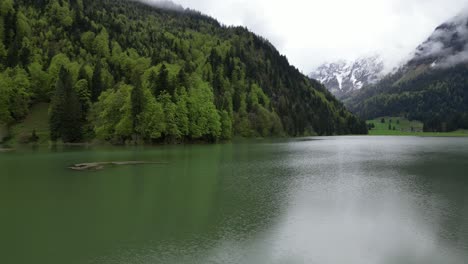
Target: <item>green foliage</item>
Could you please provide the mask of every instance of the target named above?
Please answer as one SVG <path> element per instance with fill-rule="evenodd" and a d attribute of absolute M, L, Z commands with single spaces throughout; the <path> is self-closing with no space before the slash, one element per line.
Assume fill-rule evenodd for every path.
<path fill-rule="evenodd" d="M 50 105 L 46 103 L 39 103 L 31 105 L 30 112 L 26 118 L 20 123 L 15 123 L 10 126 L 10 137 L 8 144 L 20 143 L 21 138 L 25 138 L 29 140 L 32 131 L 36 131 L 36 135 L 40 138 L 39 139 L 38 143 L 47 144 L 50 138 L 50 131 L 48 122 Z"/>
<path fill-rule="evenodd" d="M 52 91 L 53 87 L 55 87 L 61 68 L 66 68 L 67 70 L 70 63 L 71 63 L 69 58 L 65 54 L 61 53 L 59 53 L 53 57 L 51 61 L 47 72 L 51 78 L 50 79 L 49 87 Z"/>
<path fill-rule="evenodd" d="M 50 96 L 51 91 L 50 86 L 51 78 L 49 73 L 43 70 L 43 66 L 38 62 L 34 62 L 28 66 L 28 70 L 30 75 L 31 81 L 31 91 L 34 95 L 35 99 L 38 101 L 47 101 Z"/>
<path fill-rule="evenodd" d="M 468 67 L 465 65 L 459 65 L 455 67 L 443 69 L 439 68 L 420 70 L 425 67 L 412 68 L 392 74 L 373 86 L 363 89 L 345 103 L 356 113 L 362 117 L 368 119 L 374 118 L 380 116 L 403 116 L 412 120 L 421 120 L 424 124 L 424 130 L 430 132 L 440 132 L 453 131 L 459 129 L 468 129 Z"/>
<path fill-rule="evenodd" d="M 0 74 L 0 123 L 4 123 L 8 124 L 15 120 L 20 120 L 26 117 L 29 112 L 29 105 L 31 97 L 30 88 L 30 80 L 25 70 L 17 67 L 13 69 L 9 68 Z"/>
<path fill-rule="evenodd" d="M 94 41 L 96 37 L 94 32 L 88 31 L 81 34 L 81 41 L 83 46 L 86 50 L 90 51 L 94 49 Z"/>
<path fill-rule="evenodd" d="M 194 11 L 178 12 L 149 7 L 137 1 L 115 0 L 52 0 L 46 1 L 2 0 L 0 7 L 0 122 L 11 124 L 22 120 L 26 116 L 31 105 L 52 101 L 50 122 L 52 139 L 68 141 L 90 140 L 94 137 L 120 144 L 130 142 L 172 142 L 228 140 L 234 136 L 251 137 L 321 135 L 366 133 L 366 124 L 357 119 L 320 84 L 305 77 L 295 68 L 266 40 L 241 27 L 224 27 L 215 20 Z M 65 118 L 65 112 L 72 112 L 69 119 Z M 72 136 L 72 126 L 78 134 Z"/>
<path fill-rule="evenodd" d="M 85 122 L 87 115 L 87 114 L 90 109 L 92 104 L 91 99 L 91 94 L 90 94 L 88 81 L 85 79 L 80 79 L 75 83 L 74 88 L 75 92 L 77 93 L 78 99 L 79 99 L 82 111 L 82 118 Z"/>
<path fill-rule="evenodd" d="M 125 84 L 119 84 L 116 90 L 108 90 L 102 93 L 99 99 L 99 102 L 93 105 L 92 110 L 91 118 L 97 138 L 104 140 L 109 140 L 117 143 L 121 143 L 131 138 L 133 130 L 133 124 L 131 116 L 131 104 L 130 97 L 133 87 Z"/>
<path fill-rule="evenodd" d="M 190 122 L 189 118 L 188 101 L 188 95 L 184 87 L 181 87 L 179 90 L 176 101 L 175 120 L 176 118 L 177 127 L 180 133 L 181 138 L 185 138 L 189 136 L 189 132 L 190 132 L 189 128 Z"/>
<path fill-rule="evenodd" d="M 151 96 L 151 92 L 147 89 L 145 92 L 145 98 L 148 98 L 144 110 L 139 118 L 139 127 L 137 127 L 137 131 L 141 134 L 146 141 L 153 141 L 161 139 L 162 135 L 166 130 L 164 110 L 161 104 L 157 102 L 155 98 Z"/>
<path fill-rule="evenodd" d="M 14 11 L 14 1 L 12 0 L 3 0 L 1 1 L 0 2 L 0 14 L 1 16 L 5 16 L 10 12 Z"/>
<path fill-rule="evenodd" d="M 67 27 L 71 26 L 73 22 L 73 20 L 71 12 L 69 9 L 69 5 L 68 1 L 63 1 L 51 0 L 49 3 L 48 9 L 48 13 L 51 14 L 54 21 L 60 23 L 62 26 Z"/>
<path fill-rule="evenodd" d="M 110 56 L 109 39 L 109 36 L 106 29 L 104 27 L 99 34 L 95 37 L 93 44 L 96 53 L 98 57 L 102 57 L 107 58 Z"/>
<path fill-rule="evenodd" d="M 190 135 L 192 139 L 201 139 L 213 141 L 219 138 L 221 134 L 221 120 L 214 104 L 214 98 L 213 93 L 208 84 L 200 80 L 197 80 L 194 87 L 189 91 L 188 104 L 190 122 L 189 127 Z"/>
<path fill-rule="evenodd" d="M 170 141 L 176 140 L 181 138 L 182 137 L 182 133 L 180 131 L 178 127 L 178 121 L 176 117 L 176 112 L 177 108 L 176 104 L 172 102 L 172 100 L 171 96 L 167 92 L 163 92 L 158 98 L 158 101 L 161 103 L 164 110 L 165 122 L 166 127 L 165 128 L 165 137 Z"/>

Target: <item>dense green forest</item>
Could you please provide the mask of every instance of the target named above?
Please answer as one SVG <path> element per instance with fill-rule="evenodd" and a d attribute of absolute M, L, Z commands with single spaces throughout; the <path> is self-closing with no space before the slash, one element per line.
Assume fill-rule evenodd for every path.
<path fill-rule="evenodd" d="M 370 119 L 385 116 L 398 116 L 407 118 L 411 120 L 421 120 L 424 124 L 424 132 L 445 132 L 460 129 L 468 129 L 468 65 L 462 64 L 448 68 L 432 68 L 428 65 L 422 64 L 416 66 L 410 65 L 391 75 L 374 85 L 357 92 L 345 102 L 350 109 L 363 118 Z"/>
<path fill-rule="evenodd" d="M 129 142 L 159 142 L 212 141 L 229 139 L 235 136 L 252 137 L 348 134 L 367 134 L 366 124 L 355 117 L 320 84 L 304 76 L 266 40 L 241 27 L 226 27 L 211 18 L 191 10 L 179 11 L 164 10 L 133 1 L 113 0 L 0 0 L 0 122 L 9 126 L 22 121 L 28 114 L 33 105 L 45 102 L 50 104 L 49 114 L 50 136 L 51 141 L 76 142 L 89 141 L 96 138 L 118 144 Z M 32 139 L 38 137 L 31 131 Z"/>

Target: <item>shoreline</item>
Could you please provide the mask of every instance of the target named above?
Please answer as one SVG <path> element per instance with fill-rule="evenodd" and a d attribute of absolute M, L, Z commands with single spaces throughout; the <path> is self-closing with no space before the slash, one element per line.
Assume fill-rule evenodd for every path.
<path fill-rule="evenodd" d="M 367 135 L 341 135 L 319 136 L 290 137 L 274 138 L 237 138 L 228 141 L 210 142 L 205 142 L 199 141 L 180 143 L 165 143 L 143 144 L 113 144 L 105 142 L 65 143 L 39 143 L 17 144 L 7 144 L 2 147 L 0 145 L 0 153 L 11 152 L 17 149 L 26 148 L 46 147 L 51 149 L 64 147 L 66 148 L 70 147 L 71 148 L 75 147 L 79 148 L 84 147 L 84 148 L 93 147 L 147 147 L 170 146 L 184 146 L 207 145 L 225 144 L 249 141 L 254 141 L 290 139 L 313 138 L 341 137 L 351 136 L 356 137 L 386 137 L 390 136 L 397 137 L 403 137 L 444 138 L 468 138 L 468 133 L 456 133 L 448 132 L 444 133 L 423 132 L 419 133 L 371 133 Z"/>

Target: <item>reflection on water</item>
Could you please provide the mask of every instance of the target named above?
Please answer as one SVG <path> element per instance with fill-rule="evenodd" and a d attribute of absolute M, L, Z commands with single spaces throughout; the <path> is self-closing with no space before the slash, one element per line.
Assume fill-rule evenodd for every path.
<path fill-rule="evenodd" d="M 2 258 L 8 263 L 232 263 L 390 263 L 468 263 L 468 140 L 448 138 L 370 137 L 331 137 L 318 140 L 242 143 L 211 146 L 166 147 L 139 149 L 100 149 L 51 153 L 47 151 L 15 153 L 0 155 L 0 204 L 7 214 L 0 219 L 1 230 L 0 247 L 8 249 Z M 99 172 L 71 173 L 63 165 L 87 161 L 139 160 L 167 161 L 168 166 L 118 167 Z M 18 166 L 25 163 L 35 166 Z"/>

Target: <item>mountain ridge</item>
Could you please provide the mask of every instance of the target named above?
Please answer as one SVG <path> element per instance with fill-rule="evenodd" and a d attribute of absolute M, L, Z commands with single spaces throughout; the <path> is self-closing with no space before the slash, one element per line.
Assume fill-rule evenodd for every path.
<path fill-rule="evenodd" d="M 427 39 L 416 48 L 412 57 L 401 67 L 396 71 L 386 76 L 377 83 L 352 94 L 352 96 L 344 101 L 345 105 L 355 113 L 362 118 L 369 119 L 385 116 L 400 116 L 422 121 L 425 131 L 436 132 L 452 131 L 458 129 L 468 129 L 468 14 L 457 16 L 439 25 Z"/>
<path fill-rule="evenodd" d="M 384 65 L 382 59 L 377 55 L 364 57 L 351 61 L 342 60 L 330 63 L 325 63 L 318 67 L 313 72 L 309 74 L 310 77 L 316 79 L 325 85 L 329 91 L 333 93 L 339 99 L 344 99 L 354 91 L 359 90 L 363 87 L 377 82 L 383 75 Z"/>

